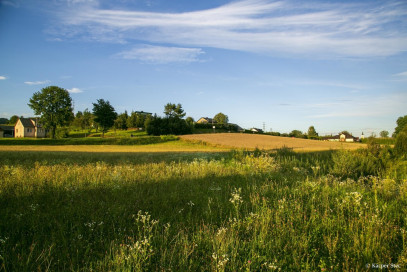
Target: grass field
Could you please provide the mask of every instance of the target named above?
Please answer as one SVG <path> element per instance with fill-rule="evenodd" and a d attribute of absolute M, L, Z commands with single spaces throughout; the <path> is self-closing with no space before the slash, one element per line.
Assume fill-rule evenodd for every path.
<path fill-rule="evenodd" d="M 0 146 L 0 271 L 376 271 L 375 265 L 387 265 L 397 271 L 403 271 L 407 264 L 407 162 L 391 157 L 390 149 L 350 151 L 346 150 L 295 153 L 286 148 L 271 152 L 231 150 L 181 141 L 175 141 L 152 145 L 130 146 Z"/>
<path fill-rule="evenodd" d="M 283 147 L 287 147 L 297 151 L 321 151 L 325 150 L 348 149 L 354 150 L 365 146 L 365 144 L 332 142 L 311 140 L 264 135 L 235 133 L 217 133 L 215 134 L 199 134 L 185 135 L 181 136 L 182 139 L 187 140 L 201 142 L 206 142 L 215 145 L 236 148 L 254 149 L 256 148 L 268 150 L 278 149 Z"/>

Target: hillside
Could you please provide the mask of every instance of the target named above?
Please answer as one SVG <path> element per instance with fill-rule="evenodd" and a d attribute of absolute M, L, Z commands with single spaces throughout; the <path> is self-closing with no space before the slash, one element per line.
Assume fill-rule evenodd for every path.
<path fill-rule="evenodd" d="M 251 134 L 225 133 L 219 133 L 217 134 L 197 134 L 181 136 L 181 139 L 193 141 L 203 141 L 212 144 L 237 148 L 254 149 L 256 148 L 268 150 L 281 148 L 285 146 L 286 147 L 291 148 L 297 151 L 316 151 L 340 149 L 356 149 L 365 147 L 365 144 L 355 143 L 350 143 L 332 142 L 302 139 L 282 137 L 265 135 Z"/>

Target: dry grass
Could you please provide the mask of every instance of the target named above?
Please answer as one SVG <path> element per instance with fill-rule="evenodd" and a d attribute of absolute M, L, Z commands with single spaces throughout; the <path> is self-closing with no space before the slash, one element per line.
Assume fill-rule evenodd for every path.
<path fill-rule="evenodd" d="M 322 141 L 302 139 L 281 137 L 265 135 L 249 134 L 225 133 L 220 133 L 218 134 L 198 134 L 181 136 L 181 140 L 194 141 L 200 141 L 209 143 L 213 145 L 228 147 L 249 149 L 249 150 L 257 148 L 267 150 L 271 150 L 286 147 L 291 148 L 296 151 L 321 151 L 325 150 L 352 149 L 364 148 L 365 144 L 353 143 L 346 143 Z"/>

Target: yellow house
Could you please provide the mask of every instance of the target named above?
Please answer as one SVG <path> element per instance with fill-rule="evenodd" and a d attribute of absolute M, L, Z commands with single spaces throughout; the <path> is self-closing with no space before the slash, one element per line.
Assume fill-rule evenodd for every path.
<path fill-rule="evenodd" d="M 15 138 L 23 137 L 27 137 L 42 138 L 46 137 L 46 130 L 41 126 L 43 125 L 39 124 L 37 119 L 29 118 L 20 118 L 17 122 L 15 126 Z"/>
<path fill-rule="evenodd" d="M 211 118 L 206 117 L 202 117 L 195 123 L 202 124 L 212 124 L 217 123 Z"/>

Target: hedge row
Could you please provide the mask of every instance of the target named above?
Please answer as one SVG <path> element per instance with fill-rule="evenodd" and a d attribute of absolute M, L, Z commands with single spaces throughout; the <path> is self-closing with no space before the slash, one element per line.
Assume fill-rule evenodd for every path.
<path fill-rule="evenodd" d="M 51 139 L 47 138 L 43 139 L 23 138 L 8 138 L 0 139 L 0 145 L 143 145 L 161 143 L 175 140 L 179 139 L 173 135 L 163 136 L 151 136 L 128 138 L 73 138 Z"/>

